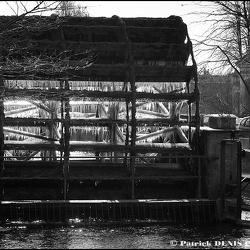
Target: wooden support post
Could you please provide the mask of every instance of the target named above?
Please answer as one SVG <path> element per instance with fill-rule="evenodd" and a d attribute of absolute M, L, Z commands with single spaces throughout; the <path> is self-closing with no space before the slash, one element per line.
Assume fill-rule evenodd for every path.
<path fill-rule="evenodd" d="M 131 101 L 131 143 L 130 160 L 131 180 L 131 196 L 133 200 L 135 196 L 134 184 L 135 160 L 136 155 L 135 150 L 136 129 L 136 93 L 135 78 L 134 65 L 134 61 L 131 49 L 131 44 L 130 40 L 127 35 L 126 26 L 124 21 L 120 18 L 116 16 L 113 18 L 117 18 L 119 22 L 119 24 L 122 29 L 124 40 L 126 44 L 125 62 L 127 67 L 126 75 L 129 80 L 130 83 L 132 96 Z"/>
<path fill-rule="evenodd" d="M 0 177 L 4 176 L 3 175 L 4 167 L 4 129 L 3 131 L 5 115 L 4 114 L 4 102 L 3 97 L 4 85 L 4 81 L 2 75 L 0 78 Z M 0 185 L 0 200 L 4 199 L 3 198 L 3 192 L 4 184 L 1 180 Z"/>
<path fill-rule="evenodd" d="M 69 147 L 70 135 L 70 117 L 69 113 L 70 109 L 69 99 L 67 98 L 65 101 L 65 111 L 64 134 L 64 197 L 65 201 L 67 199 L 68 185 L 67 181 L 68 177 L 69 167 L 69 161 L 70 151 Z M 65 89 L 69 90 L 69 84 L 68 80 L 65 80 Z"/>
<path fill-rule="evenodd" d="M 219 209 L 219 220 L 224 220 L 225 218 L 225 152 L 226 140 L 222 140 L 221 144 L 220 161 L 220 192 Z"/>
<path fill-rule="evenodd" d="M 123 30 L 125 38 L 125 41 L 127 45 L 127 48 L 126 61 L 128 65 L 129 79 L 131 87 L 132 96 L 131 101 L 131 151 L 130 156 L 131 156 L 130 160 L 131 174 L 131 187 L 132 191 L 131 198 L 134 199 L 135 197 L 134 183 L 135 161 L 136 154 L 135 151 L 136 131 L 136 95 L 135 76 L 134 65 L 134 61 L 131 49 L 131 44 L 130 40 L 127 35 L 125 22 L 121 19 L 119 17 L 120 24 Z"/>
<path fill-rule="evenodd" d="M 115 102 L 112 102 L 109 108 L 110 114 L 109 113 L 109 118 L 112 120 L 117 120 L 119 108 L 119 103 Z M 110 128 L 110 142 L 114 144 L 114 145 L 117 144 L 117 131 L 116 124 L 111 124 L 109 128 Z M 114 159 L 111 161 L 117 162 L 117 152 L 112 152 L 112 155 L 110 156 L 114 156 Z"/>
<path fill-rule="evenodd" d="M 64 148 L 64 155 L 63 172 L 64 178 L 63 193 L 63 197 L 65 201 L 67 199 L 68 187 L 68 183 L 67 178 L 68 180 L 69 165 L 69 161 L 70 151 L 69 147 L 70 133 L 70 115 L 69 113 L 70 109 L 69 98 L 63 98 L 65 110 L 64 129 L 64 136 L 62 137 Z M 64 60 L 66 56 L 65 53 L 67 49 L 62 26 L 61 28 L 60 26 L 59 29 L 58 38 L 61 42 L 60 46 L 61 44 L 62 56 Z M 67 75 L 67 73 L 63 73 L 64 83 L 64 88 L 65 90 L 69 90 L 69 83 Z M 64 113 L 62 109 L 61 110 L 63 116 L 63 112 Z"/>
<path fill-rule="evenodd" d="M 61 147 L 60 152 L 60 165 L 63 166 L 63 156 L 64 140 L 64 125 L 63 121 L 64 117 L 64 98 L 61 98 L 61 134 L 60 143 Z M 61 89 L 65 88 L 63 86 L 63 82 L 64 81 L 60 80 L 60 89 Z"/>
<path fill-rule="evenodd" d="M 245 155 L 245 151 L 243 150 L 242 149 L 241 141 L 239 140 L 236 141 L 237 145 L 237 181 L 236 198 L 236 223 L 240 223 L 241 219 L 242 207 L 242 190 L 241 186 L 242 176 L 242 157 L 246 156 Z"/>
<path fill-rule="evenodd" d="M 195 86 L 194 91 L 196 99 L 196 107 L 195 114 L 196 132 L 196 136 L 194 139 L 196 147 L 195 150 L 198 155 L 200 152 L 199 142 L 200 136 L 199 138 L 200 130 L 200 118 L 199 109 L 200 93 L 198 87 L 198 80 L 197 65 L 194 56 L 193 50 L 192 43 L 190 39 L 188 33 L 187 35 L 189 48 L 191 55 L 194 71 L 194 78 Z M 191 115 L 190 113 L 189 119 L 191 120 Z M 188 130 L 191 131 L 191 129 Z M 191 113 L 191 110 L 190 111 Z"/>
<path fill-rule="evenodd" d="M 235 216 L 234 218 L 236 223 L 240 223 L 241 219 L 242 207 L 241 209 L 242 199 L 241 195 L 242 196 L 241 192 L 242 190 L 241 186 L 242 176 L 242 162 L 241 164 L 242 159 L 245 155 L 245 151 L 243 150 L 242 149 L 241 141 L 239 140 L 223 139 L 221 142 L 221 151 L 220 158 L 221 156 L 220 177 L 220 196 L 219 219 L 223 221 L 226 217 L 226 192 L 225 194 L 226 188 L 226 152 L 226 144 L 227 142 L 231 143 L 235 143 L 237 147 L 236 155 L 237 157 L 237 164 L 236 169 L 237 167 L 236 176 L 236 207 Z"/>
<path fill-rule="evenodd" d="M 129 142 L 129 102 L 127 98 L 126 99 L 126 119 L 127 123 L 126 127 L 126 131 L 125 146 L 128 146 Z M 124 161 L 124 165 L 128 166 L 127 165 L 127 155 L 128 155 L 126 151 Z M 124 90 L 127 92 L 128 91 L 127 86 L 127 82 L 124 82 Z"/>
<path fill-rule="evenodd" d="M 1 177 L 4 167 L 4 129 L 3 131 L 4 123 L 4 117 L 5 119 L 4 110 L 4 101 L 3 99 L 4 83 L 2 76 L 0 79 L 0 93 L 1 97 L 0 102 L 0 157 L 1 157 L 0 161 L 0 165 Z"/>

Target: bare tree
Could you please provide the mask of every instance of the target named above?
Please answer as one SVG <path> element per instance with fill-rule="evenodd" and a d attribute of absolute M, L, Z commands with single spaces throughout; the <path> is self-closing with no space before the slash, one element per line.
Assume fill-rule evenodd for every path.
<path fill-rule="evenodd" d="M 46 31 L 59 29 L 62 24 L 67 21 L 67 17 L 63 18 L 59 18 L 57 15 L 45 16 L 41 16 L 47 11 L 56 11 L 63 4 L 63 1 L 56 1 L 52 2 L 42 1 L 37 1 L 35 6 L 29 5 L 29 10 L 27 5 L 22 1 L 18 1 L 14 7 L 14 5 L 10 6 L 10 3 L 7 3 L 14 12 L 16 16 L 4 16 L 0 17 L 0 49 L 1 53 L 0 66 L 0 74 L 3 76 L 10 76 L 13 74 L 23 76 L 39 74 L 57 75 L 70 69 L 86 67 L 90 58 L 87 52 L 79 53 L 77 54 L 78 62 L 75 62 L 69 66 L 68 62 L 71 57 L 76 55 L 67 48 L 62 48 L 53 54 L 48 55 L 46 51 L 42 51 L 38 54 L 34 54 L 33 48 L 37 49 L 37 45 L 35 37 L 43 36 L 46 32 Z"/>
<path fill-rule="evenodd" d="M 245 88 L 245 91 L 249 100 L 250 91 L 250 87 L 246 80 L 250 77 L 248 73 L 239 70 L 240 63 L 244 62 L 244 67 L 250 67 L 250 57 L 249 53 L 250 41 L 250 1 L 200 1 L 195 3 L 195 5 L 200 8 L 197 12 L 190 13 L 197 15 L 198 19 L 197 23 L 208 25 L 208 27 L 199 40 L 193 41 L 196 55 L 200 53 L 199 51 L 203 51 L 203 54 L 207 53 L 207 59 L 197 66 L 212 65 L 213 69 L 209 68 L 211 73 L 223 73 L 236 72 L 240 78 Z M 248 108 L 250 113 L 250 102 L 245 106 L 249 106 Z"/>
<path fill-rule="evenodd" d="M 80 4 L 76 4 L 75 1 L 61 1 L 56 11 L 56 15 L 57 14 L 60 16 L 76 16 L 85 17 L 89 16 L 89 14 L 87 10 L 87 7 L 83 6 Z"/>
<path fill-rule="evenodd" d="M 49 29 L 58 27 L 60 24 L 58 20 L 51 20 L 47 19 L 42 20 L 31 16 L 39 14 L 40 16 L 45 12 L 55 10 L 59 5 L 61 1 L 36 1 L 35 3 L 29 4 L 23 1 L 18 1 L 12 2 L 6 1 L 6 3 L 15 15 L 11 18 L 7 16 L 2 16 L 0 24 L 0 43 L 1 57 L 3 52 L 9 50 L 12 54 L 14 50 L 18 51 L 20 48 L 20 42 L 26 38 L 28 32 L 33 33 L 39 32 L 43 32 Z M 28 16 L 30 18 L 24 18 Z"/>
<path fill-rule="evenodd" d="M 235 66 L 238 61 L 247 53 L 249 48 L 250 30 L 249 14 L 250 8 L 250 1 L 200 1 L 195 3 L 200 9 L 196 12 L 190 13 L 198 16 L 199 21 L 195 22 L 208 25 L 207 28 L 201 36 L 201 40 L 193 42 L 196 47 L 196 52 L 202 49 L 209 53 L 208 60 L 202 63 L 214 62 L 217 70 L 222 70 L 226 66 L 228 66 L 229 60 L 233 64 L 229 66 Z"/>
<path fill-rule="evenodd" d="M 199 88 L 201 93 L 200 108 L 200 112 L 204 114 L 221 113 L 226 113 L 230 113 L 238 115 L 239 110 L 238 109 L 238 104 L 235 99 L 236 99 L 237 93 L 231 94 L 235 89 L 233 79 L 233 74 L 223 75 L 218 75 L 210 74 L 208 71 L 204 70 L 203 74 L 199 74 Z"/>
<path fill-rule="evenodd" d="M 2 3 L 4 7 L 4 8 L 8 8 L 12 11 L 13 15 L 20 17 L 28 15 L 40 14 L 39 15 L 45 14 L 56 9 L 57 9 L 61 2 L 62 1 L 3 1 Z"/>

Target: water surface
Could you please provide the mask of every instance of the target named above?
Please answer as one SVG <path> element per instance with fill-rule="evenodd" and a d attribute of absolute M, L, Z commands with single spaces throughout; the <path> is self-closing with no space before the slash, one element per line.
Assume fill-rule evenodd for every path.
<path fill-rule="evenodd" d="M 163 225 L 137 226 L 98 226 L 76 227 L 62 227 L 54 228 L 44 227 L 32 228 L 20 226 L 2 229 L 0 233 L 0 248 L 5 249 L 88 249 L 143 249 L 197 248 L 215 248 L 250 249 L 250 228 L 227 223 L 217 223 L 187 224 Z"/>

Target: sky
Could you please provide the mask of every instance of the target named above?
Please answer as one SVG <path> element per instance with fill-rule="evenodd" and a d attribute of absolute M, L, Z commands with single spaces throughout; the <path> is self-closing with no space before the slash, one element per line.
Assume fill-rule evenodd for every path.
<path fill-rule="evenodd" d="M 189 14 L 193 11 L 194 6 L 193 1 L 75 1 L 76 4 L 81 4 L 82 6 L 86 6 L 90 16 L 93 17 L 111 17 L 115 15 L 122 17 L 161 17 L 165 18 L 174 15 L 181 16 L 184 22 L 188 25 L 189 29 L 189 33 L 190 37 L 198 35 L 199 31 L 199 27 L 192 24 L 192 28 L 190 25 L 195 21 L 195 17 Z M 13 15 L 17 10 L 15 1 L 0 1 L 0 15 Z M 29 9 L 35 1 L 22 1 L 25 5 Z M 19 14 L 21 14 L 21 6 L 19 9 Z"/>
<path fill-rule="evenodd" d="M 159 17 L 165 18 L 174 15 L 181 16 L 183 20 L 188 26 L 192 23 L 192 26 L 197 27 L 193 23 L 195 21 L 195 17 L 189 14 L 193 11 L 194 7 L 193 1 L 85 1 L 83 2 L 79 1 L 75 2 L 80 3 L 87 7 L 90 16 L 95 17 L 102 16 L 107 17 L 111 17 L 114 15 L 121 17 L 150 17 L 161 18 Z M 195 28 L 190 29 L 190 34 L 194 35 L 198 34 L 198 30 Z"/>

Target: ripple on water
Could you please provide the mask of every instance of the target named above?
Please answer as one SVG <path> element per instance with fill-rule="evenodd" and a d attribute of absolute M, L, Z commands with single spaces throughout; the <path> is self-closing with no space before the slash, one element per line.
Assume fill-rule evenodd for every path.
<path fill-rule="evenodd" d="M 18 227 L 14 228 L 8 228 L 4 231 L 0 231 L 0 249 L 28 249 L 32 248 L 39 249 L 111 249 L 133 249 L 178 248 L 191 248 L 186 246 L 180 246 L 180 242 L 189 242 L 208 241 L 212 243 L 216 241 L 242 241 L 250 240 L 250 229 L 236 226 L 232 224 L 219 223 L 201 224 L 188 224 L 176 225 L 132 226 L 117 227 L 113 226 L 68 228 L 22 228 Z M 179 245 L 170 245 L 171 240 L 175 240 Z"/>

